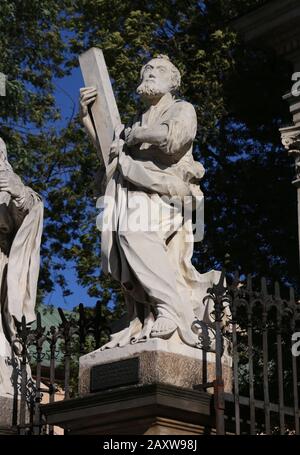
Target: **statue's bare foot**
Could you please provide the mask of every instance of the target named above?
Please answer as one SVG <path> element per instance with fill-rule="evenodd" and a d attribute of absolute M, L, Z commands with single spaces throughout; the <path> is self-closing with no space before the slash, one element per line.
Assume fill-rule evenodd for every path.
<path fill-rule="evenodd" d="M 131 338 L 136 336 L 141 330 L 142 325 L 138 317 L 135 318 L 135 319 L 131 321 L 128 327 L 126 327 L 122 330 L 116 333 L 111 334 L 110 341 L 98 349 L 101 351 L 117 347 L 122 347 L 128 345 L 130 342 Z"/>
<path fill-rule="evenodd" d="M 152 312 L 150 312 L 146 319 L 145 319 L 142 331 L 141 332 L 137 337 L 133 337 L 130 342 L 132 343 L 130 344 L 137 344 L 135 343 L 145 342 L 150 338 L 150 334 L 154 323 L 154 317 Z"/>
<path fill-rule="evenodd" d="M 164 317 L 158 317 L 156 321 L 154 323 L 152 327 L 151 333 L 151 337 L 155 337 L 166 338 L 170 336 L 177 328 L 177 327 L 176 323 L 172 320 Z"/>

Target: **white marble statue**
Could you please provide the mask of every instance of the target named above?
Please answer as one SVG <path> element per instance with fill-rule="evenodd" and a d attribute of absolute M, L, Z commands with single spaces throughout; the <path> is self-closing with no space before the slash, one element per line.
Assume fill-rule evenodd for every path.
<path fill-rule="evenodd" d="M 103 185 L 106 197 L 114 201 L 114 205 L 108 204 L 101 217 L 106 223 L 102 230 L 102 269 L 122 284 L 128 308 L 128 316 L 120 330 L 113 334 L 110 341 L 102 349 L 140 342 L 155 337 L 168 339 L 177 331 L 182 342 L 191 346 L 199 347 L 195 321 L 200 320 L 210 321 L 210 307 L 203 305 L 203 299 L 212 283 L 218 281 L 219 272 L 213 271 L 200 275 L 191 263 L 193 251 L 192 232 L 192 214 L 183 217 L 181 204 L 172 204 L 172 200 L 182 201 L 186 198 L 204 198 L 198 184 L 204 173 L 204 167 L 193 159 L 192 150 L 197 128 L 197 119 L 194 107 L 188 102 L 174 97 L 180 85 L 181 77 L 179 71 L 166 56 L 160 55 L 147 63 L 141 70 L 141 82 L 136 91 L 146 107 L 144 112 L 135 119 L 130 128 L 116 130 L 116 140 L 111 144 L 110 163 L 103 175 Z M 92 87 L 81 89 L 81 119 L 95 146 L 99 147 L 96 134 L 87 109 L 97 98 L 97 90 Z M 135 229 L 128 228 L 128 219 L 136 219 L 136 199 L 147 207 L 147 224 Z"/>
<path fill-rule="evenodd" d="M 35 308 L 37 285 L 40 261 L 40 248 L 43 220 L 43 204 L 40 197 L 30 188 L 24 185 L 18 175 L 16 175 L 8 161 L 5 142 L 0 138 L 0 306 L 1 310 L 0 325 L 0 395 L 13 394 L 11 357 L 12 349 L 11 344 L 16 334 L 16 321 L 20 322 L 24 314 L 28 323 L 35 320 Z"/>

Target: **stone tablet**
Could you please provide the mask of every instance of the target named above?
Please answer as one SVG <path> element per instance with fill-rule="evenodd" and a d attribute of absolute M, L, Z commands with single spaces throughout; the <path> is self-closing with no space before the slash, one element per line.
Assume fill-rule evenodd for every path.
<path fill-rule="evenodd" d="M 114 138 L 114 133 L 117 126 L 121 124 L 121 121 L 113 91 L 105 61 L 103 53 L 101 49 L 93 47 L 81 55 L 80 54 L 79 60 L 84 82 L 87 87 L 94 87 L 98 90 L 98 95 L 96 100 L 91 108 L 91 115 L 100 145 L 101 151 L 100 159 L 104 164 L 106 168 L 109 160 L 109 152 L 111 144 Z"/>

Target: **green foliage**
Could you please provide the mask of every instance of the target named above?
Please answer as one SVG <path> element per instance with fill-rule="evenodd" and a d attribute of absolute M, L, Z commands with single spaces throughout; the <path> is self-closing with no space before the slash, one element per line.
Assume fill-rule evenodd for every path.
<path fill-rule="evenodd" d="M 205 240 L 196 247 L 194 260 L 199 270 L 221 265 L 226 253 L 230 254 L 233 266 L 241 267 L 243 271 L 262 273 L 293 284 L 297 279 L 296 208 L 295 195 L 290 183 L 292 179 L 291 162 L 280 145 L 278 128 L 287 110 L 280 97 L 289 87 L 290 68 L 271 54 L 247 48 L 240 43 L 230 27 L 229 20 L 262 2 L 257 1 L 217 0 L 205 1 L 167 0 L 143 2 L 139 0 L 16 1 L 4 0 L 1 4 L 0 30 L 1 72 L 8 75 L 7 97 L 0 97 L 0 135 L 8 142 L 10 158 L 17 172 L 35 189 L 43 195 L 46 205 L 40 283 L 40 298 L 52 290 L 55 281 L 61 285 L 66 296 L 70 292 L 64 276 L 64 268 L 75 265 L 78 281 L 94 297 L 110 296 L 115 303 L 122 303 L 119 286 L 100 273 L 100 237 L 95 225 L 94 174 L 97 169 L 97 159 L 74 113 L 66 128 L 60 129 L 60 115 L 53 96 L 53 77 L 62 77 L 78 64 L 78 54 L 92 46 L 100 46 L 104 51 L 122 119 L 125 123 L 137 113 L 137 102 L 135 94 L 141 65 L 152 55 L 165 52 L 181 70 L 183 83 L 179 94 L 194 104 L 197 110 L 199 126 L 194 155 L 202 161 L 207 170 L 203 186 L 206 199 L 205 205 L 207 230 Z"/>

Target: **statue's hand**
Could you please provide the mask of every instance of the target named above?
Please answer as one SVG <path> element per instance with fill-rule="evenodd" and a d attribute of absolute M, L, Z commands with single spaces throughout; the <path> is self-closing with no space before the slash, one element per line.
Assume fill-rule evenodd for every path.
<path fill-rule="evenodd" d="M 97 89 L 94 87 L 85 87 L 80 89 L 80 117 L 82 122 L 84 123 L 87 117 L 88 118 L 89 117 L 88 106 L 94 102 L 97 96 Z"/>
<path fill-rule="evenodd" d="M 119 156 L 120 150 L 122 150 L 124 144 L 124 140 L 122 139 L 115 139 L 112 143 L 110 149 L 110 160 L 112 160 L 116 157 Z"/>
<path fill-rule="evenodd" d="M 135 125 L 129 130 L 125 130 L 125 141 L 128 146 L 132 146 L 143 142 L 144 134 L 146 127 L 142 127 L 137 125 Z"/>
<path fill-rule="evenodd" d="M 0 172 L 0 189 L 1 191 L 5 191 L 11 194 L 12 197 L 18 197 L 22 196 L 24 189 L 24 185 L 21 180 L 19 176 L 12 172 Z"/>
<path fill-rule="evenodd" d="M 89 114 L 88 106 L 94 102 L 97 96 L 97 92 L 96 88 L 92 87 L 85 87 L 80 89 L 80 118 L 82 123 L 96 150 L 100 148 L 97 137 L 93 123 Z"/>
<path fill-rule="evenodd" d="M 110 160 L 112 161 L 115 157 L 119 156 L 120 150 L 122 150 L 124 144 L 124 140 L 120 138 L 120 136 L 124 130 L 124 126 L 123 124 L 119 124 L 116 128 L 114 134 L 114 139 L 110 147 Z"/>

